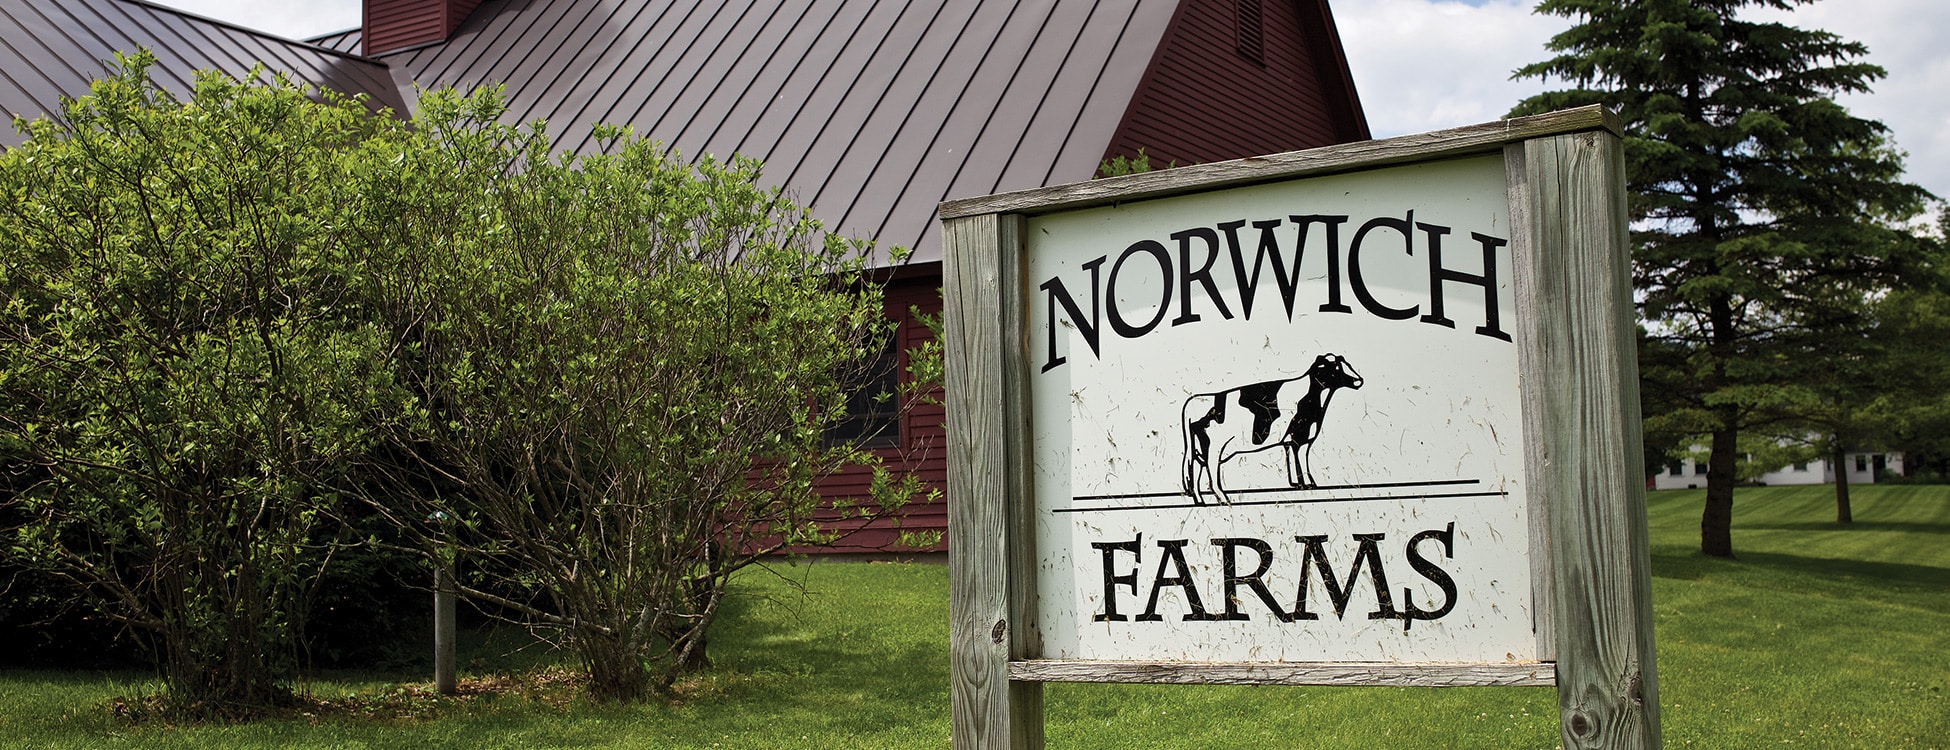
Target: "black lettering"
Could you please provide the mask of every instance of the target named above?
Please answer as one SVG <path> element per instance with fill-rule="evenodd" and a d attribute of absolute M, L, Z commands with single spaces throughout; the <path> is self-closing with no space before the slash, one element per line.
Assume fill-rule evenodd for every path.
<path fill-rule="evenodd" d="M 1104 612 L 1093 615 L 1093 621 L 1127 621 L 1129 617 L 1117 611 L 1116 587 L 1121 585 L 1129 587 L 1133 596 L 1137 594 L 1137 563 L 1141 563 L 1141 533 L 1136 539 L 1120 542 L 1092 542 L 1091 546 L 1102 553 L 1104 580 Z M 1134 557 L 1134 565 L 1129 573 L 1120 575 L 1114 572 L 1116 553 L 1120 551 L 1130 552 Z"/>
<path fill-rule="evenodd" d="M 1268 609 L 1282 622 L 1290 622 L 1294 619 L 1280 607 L 1263 579 L 1274 560 L 1269 544 L 1263 540 L 1252 538 L 1216 538 L 1211 540 L 1212 544 L 1221 546 L 1224 576 L 1225 613 L 1217 619 L 1231 621 L 1242 621 L 1250 619 L 1248 615 L 1240 610 L 1238 588 L 1244 586 L 1251 590 Z M 1236 550 L 1240 547 L 1250 548 L 1257 553 L 1259 561 L 1253 572 L 1243 576 L 1238 574 Z"/>
<path fill-rule="evenodd" d="M 1201 316 L 1192 311 L 1192 285 L 1196 281 L 1204 288 L 1206 295 L 1224 318 L 1229 319 L 1234 317 L 1226 305 L 1210 273 L 1211 267 L 1218 257 L 1218 237 L 1213 229 L 1205 227 L 1195 227 L 1170 235 L 1179 243 L 1179 298 L 1181 314 L 1171 322 L 1175 326 L 1201 320 Z M 1203 262 L 1196 270 L 1191 267 L 1191 245 L 1194 238 L 1204 239 L 1206 251 Z"/>
<path fill-rule="evenodd" d="M 1163 587 L 1174 586 L 1182 588 L 1186 602 L 1192 612 L 1184 616 L 1183 621 L 1212 621 L 1220 618 L 1206 611 L 1183 553 L 1188 540 L 1158 540 L 1157 545 L 1165 551 L 1159 563 L 1145 611 L 1137 617 L 1136 621 L 1162 621 L 1163 617 L 1157 613 L 1157 606 Z M 1176 568 L 1176 575 L 1166 576 L 1166 570 L 1168 566 Z"/>
<path fill-rule="evenodd" d="M 1246 224 L 1244 220 L 1221 223 L 1218 227 L 1225 232 L 1242 306 L 1242 316 L 1250 320 L 1263 265 L 1270 261 L 1274 279 L 1278 284 L 1288 318 L 1292 319 L 1297 293 L 1301 261 L 1304 256 L 1305 224 L 1301 225 L 1301 245 L 1297 246 L 1290 272 L 1279 248 L 1274 230 L 1283 224 L 1281 219 L 1252 222 L 1254 228 L 1260 230 L 1258 246 L 1249 275 L 1239 241 L 1238 230 Z"/>
<path fill-rule="evenodd" d="M 1092 309 L 1087 323 L 1079 306 L 1061 281 L 1054 277 L 1040 285 L 1040 289 L 1046 292 L 1048 309 L 1048 357 L 1041 371 L 1046 372 L 1065 363 L 1068 359 L 1057 355 L 1057 333 L 1058 323 L 1056 309 L 1059 302 L 1084 339 L 1094 356 L 1099 356 L 1099 333 L 1102 306 L 1099 279 L 1099 269 L 1108 257 L 1101 256 L 1086 263 L 1081 267 L 1090 273 L 1090 285 L 1092 292 Z"/>
<path fill-rule="evenodd" d="M 1344 583 L 1337 580 L 1325 552 L 1326 536 L 1296 536 L 1295 540 L 1305 544 L 1304 557 L 1296 604 L 1291 617 L 1300 620 L 1313 620 L 1319 617 L 1307 610 L 1307 598 L 1315 565 L 1319 566 L 1319 575 L 1326 588 L 1337 617 L 1344 619 L 1345 610 L 1352 596 L 1355 584 L 1364 566 L 1369 570 L 1377 601 L 1377 610 L 1369 614 L 1368 619 L 1393 619 L 1401 616 L 1394 608 L 1380 557 L 1378 543 L 1384 539 L 1384 534 L 1355 534 L 1354 538 L 1360 545 Z"/>
<path fill-rule="evenodd" d="M 1343 215 L 1293 215 L 1288 218 L 1300 226 L 1294 273 L 1298 274 L 1299 259 L 1304 252 L 1309 225 L 1317 221 L 1326 227 L 1326 256 L 1328 287 L 1328 302 L 1319 307 L 1320 312 L 1352 313 L 1352 308 L 1344 304 L 1341 297 L 1339 227 L 1349 219 Z"/>
<path fill-rule="evenodd" d="M 1430 276 L 1430 312 L 1421 318 L 1422 322 L 1453 328 L 1455 322 L 1444 316 L 1443 282 L 1452 282 L 1478 285 L 1485 290 L 1485 324 L 1476 328 L 1475 333 L 1506 341 L 1512 340 L 1509 334 L 1501 330 L 1497 294 L 1496 249 L 1508 245 L 1507 240 L 1472 232 L 1471 236 L 1481 244 L 1483 251 L 1483 273 L 1479 275 L 1451 270 L 1442 265 L 1440 237 L 1449 232 L 1449 228 L 1425 224 L 1418 224 L 1428 236 Z"/>
<path fill-rule="evenodd" d="M 1235 317 L 1212 270 L 1220 255 L 1220 231 L 1224 237 L 1238 291 L 1242 317 L 1250 320 L 1268 265 L 1290 321 L 1294 314 L 1309 235 L 1314 224 L 1323 225 L 1327 292 L 1321 312 L 1353 313 L 1342 299 L 1340 227 L 1350 219 L 1344 215 L 1292 215 L 1287 218 L 1297 226 L 1297 243 L 1291 255 L 1281 251 L 1276 230 L 1284 223 L 1277 219 L 1250 221 L 1259 236 L 1249 263 L 1240 236 L 1248 220 L 1225 221 L 1213 228 L 1193 227 L 1169 235 L 1179 244 L 1175 263 L 1168 248 L 1156 240 L 1138 240 L 1120 253 L 1105 280 L 1101 272 L 1109 256 L 1099 256 L 1080 266 L 1089 273 L 1090 305 L 1089 315 L 1059 277 L 1042 282 L 1049 322 L 1044 373 L 1068 362 L 1058 352 L 1058 327 L 1064 319 L 1075 328 L 1094 356 L 1101 356 L 1101 325 L 1107 315 L 1111 329 L 1121 338 L 1136 339 L 1156 329 L 1170 313 L 1174 294 L 1178 297 L 1173 326 L 1201 321 L 1204 315 L 1194 310 L 1194 293 L 1198 289 L 1224 319 Z M 1445 286 L 1451 283 L 1475 285 L 1484 290 L 1484 323 L 1473 332 L 1508 342 L 1513 337 L 1501 328 L 1497 253 L 1509 240 L 1471 232 L 1483 251 L 1482 273 L 1469 273 L 1444 266 L 1443 239 L 1454 231 L 1450 227 L 1415 221 L 1412 209 L 1401 219 L 1380 216 L 1361 224 L 1345 254 L 1348 282 L 1363 310 L 1386 320 L 1406 320 L 1420 315 L 1421 322 L 1454 329 L 1457 323 L 1446 315 Z M 1421 230 L 1428 246 L 1429 302 L 1426 315 L 1420 306 L 1392 307 L 1377 297 L 1364 272 L 1361 255 L 1371 232 L 1387 229 L 1402 234 L 1404 253 L 1414 256 L 1414 231 Z M 1137 254 L 1149 255 L 1160 275 L 1157 307 L 1148 319 L 1133 323 L 1116 293 L 1127 262 Z M 1203 241 L 1203 258 L 1195 252 L 1196 241 Z"/>
<path fill-rule="evenodd" d="M 1360 263 L 1360 253 L 1363 248 L 1363 240 L 1369 232 L 1378 228 L 1393 229 L 1401 233 L 1404 239 L 1404 248 L 1407 255 L 1413 256 L 1413 213 L 1411 209 L 1404 220 L 1398 220 L 1387 217 L 1380 217 L 1370 220 L 1358 230 L 1350 246 L 1348 257 L 1349 278 L 1356 297 L 1368 312 L 1382 318 L 1392 320 L 1403 320 L 1416 316 L 1418 307 L 1392 308 L 1384 305 L 1374 297 L 1365 282 Z"/>
<path fill-rule="evenodd" d="M 1450 522 L 1444 530 L 1427 530 L 1414 535 L 1407 544 L 1406 553 L 1410 565 L 1419 574 L 1440 587 L 1444 597 L 1443 603 L 1436 609 L 1427 611 L 1417 608 L 1412 601 L 1412 590 L 1405 588 L 1402 614 L 1404 631 L 1408 630 L 1415 620 L 1434 620 L 1442 617 L 1452 611 L 1457 601 L 1458 595 L 1456 584 L 1450 575 L 1420 554 L 1416 545 L 1427 539 L 1439 540 L 1442 544 L 1443 557 L 1453 559 L 1454 522 Z"/>
<path fill-rule="evenodd" d="M 1170 254 L 1162 244 L 1152 240 L 1142 240 L 1133 244 L 1122 253 L 1113 267 L 1103 296 L 1107 298 L 1108 317 L 1112 328 L 1118 335 L 1127 338 L 1137 338 L 1153 330 L 1164 318 L 1169 310 L 1173 276 Z M 1154 317 L 1141 326 L 1131 326 L 1120 312 L 1115 289 L 1125 262 L 1134 254 L 1140 252 L 1151 254 L 1157 262 L 1162 276 L 1161 297 Z"/>

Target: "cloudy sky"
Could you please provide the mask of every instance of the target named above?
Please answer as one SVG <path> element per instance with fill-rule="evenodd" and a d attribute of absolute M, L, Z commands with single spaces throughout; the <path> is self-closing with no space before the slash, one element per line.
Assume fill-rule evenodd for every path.
<path fill-rule="evenodd" d="M 1473 124 L 1500 118 L 1519 99 L 1544 90 L 1544 82 L 1508 80 L 1511 70 L 1544 57 L 1543 42 L 1568 26 L 1568 20 L 1531 14 L 1532 0 L 1331 0 L 1371 129 L 1381 137 Z M 1940 40 L 1943 29 L 1950 29 L 1950 3 L 1943 0 L 1820 0 L 1790 13 L 1768 12 L 1799 26 L 1824 29 L 1870 46 L 1870 60 L 1889 71 L 1872 94 L 1846 96 L 1840 101 L 1858 115 L 1882 121 L 1893 129 L 1897 144 L 1908 152 L 1909 177 L 1942 197 L 1950 198 L 1950 47 Z M 262 0 L 160 0 L 161 4 L 294 38 L 351 28 L 359 24 L 360 0 L 317 0 L 273 2 Z"/>

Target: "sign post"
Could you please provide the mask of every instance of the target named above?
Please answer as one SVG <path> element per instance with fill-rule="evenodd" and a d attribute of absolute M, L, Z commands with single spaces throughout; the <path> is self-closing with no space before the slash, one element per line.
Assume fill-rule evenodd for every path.
<path fill-rule="evenodd" d="M 1558 685 L 1564 747 L 1657 747 L 1658 727 L 1622 160 L 1616 119 L 1597 106 L 1453 130 L 944 203 L 954 745 L 959 748 L 1042 746 L 1041 683 L 1055 681 L 1333 685 Z"/>

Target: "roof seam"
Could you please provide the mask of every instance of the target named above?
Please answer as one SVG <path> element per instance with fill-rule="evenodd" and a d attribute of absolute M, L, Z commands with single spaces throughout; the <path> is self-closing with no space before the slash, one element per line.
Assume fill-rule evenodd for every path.
<path fill-rule="evenodd" d="M 378 60 L 309 44 L 304 41 L 285 38 L 263 31 L 242 26 L 229 22 L 178 9 L 156 4 L 145 0 L 113 0 L 117 2 L 142 6 L 152 10 L 182 17 L 199 22 L 224 27 L 258 37 L 292 45 L 300 45 L 327 54 L 381 64 Z"/>

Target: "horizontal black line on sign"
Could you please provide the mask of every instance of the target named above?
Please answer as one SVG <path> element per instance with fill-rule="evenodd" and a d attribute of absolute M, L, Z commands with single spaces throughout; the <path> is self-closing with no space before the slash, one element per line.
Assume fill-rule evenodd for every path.
<path fill-rule="evenodd" d="M 1211 507 L 1215 508 L 1230 507 L 1374 501 L 1424 499 L 1485 497 L 1508 496 L 1508 491 L 1490 491 L 1486 492 L 1379 495 L 1354 497 L 1304 498 L 1249 501 L 1226 503 L 1216 502 L 1201 504 L 1191 502 L 1157 505 L 1089 507 L 1079 508 L 1051 509 L 1053 513 L 1101 512 L 1193 508 Z"/>
<path fill-rule="evenodd" d="M 1481 479 L 1458 479 L 1456 480 L 1441 480 L 1317 486 L 1306 490 L 1299 490 L 1291 487 L 1271 488 L 1259 488 L 1230 490 L 1228 494 L 1287 493 L 1301 491 L 1318 491 L 1352 489 L 1368 489 L 1402 487 L 1445 486 L 1481 484 Z M 1078 496 L 1073 498 L 1074 501 L 1117 499 L 1136 499 L 1166 497 L 1181 497 L 1186 494 L 1182 491 L 1167 492 Z"/>
<path fill-rule="evenodd" d="M 1079 660 L 1030 660 L 1008 662 L 1009 679 L 1017 682 L 1084 682 L 1178 684 L 1275 684 L 1279 685 L 1448 687 L 1455 686 L 1549 686 L 1557 684 L 1554 662 L 1455 663 L 1321 662 L 1146 662 Z"/>

